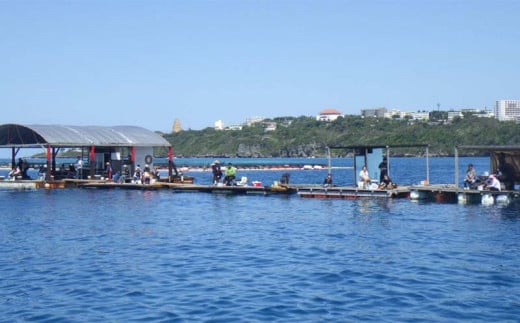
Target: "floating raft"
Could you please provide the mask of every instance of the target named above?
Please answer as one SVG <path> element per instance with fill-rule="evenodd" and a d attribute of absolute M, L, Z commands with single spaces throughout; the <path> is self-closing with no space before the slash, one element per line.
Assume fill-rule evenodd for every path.
<path fill-rule="evenodd" d="M 79 183 L 77 186 L 81 188 L 100 189 L 115 189 L 136 190 L 155 190 L 163 188 L 165 186 L 161 183 L 147 184 L 125 183 L 103 182 L 90 182 L 86 183 Z"/>
<path fill-rule="evenodd" d="M 62 181 L 49 181 L 47 182 L 35 180 L 17 180 L 15 181 L 0 181 L 0 189 L 11 190 L 32 190 L 45 188 L 46 189 L 66 188 L 66 183 Z"/>
<path fill-rule="evenodd" d="M 340 187 L 306 186 L 299 186 L 297 189 L 297 194 L 302 197 L 309 198 L 332 198 L 345 199 L 368 198 L 408 198 L 410 194 L 409 187 L 405 186 L 387 190 L 375 189 L 363 189 L 356 187 L 344 186 Z"/>
<path fill-rule="evenodd" d="M 24 190 L 73 188 L 100 189 L 143 190 L 170 190 L 177 193 L 186 193 L 195 192 L 236 195 L 287 195 L 296 194 L 303 198 L 339 199 L 376 198 L 407 198 L 417 200 L 444 203 L 477 204 L 491 205 L 496 204 L 506 204 L 520 201 L 520 191 L 516 190 L 510 191 L 469 190 L 459 188 L 452 184 L 441 184 L 418 186 L 401 186 L 395 189 L 388 190 L 370 189 L 362 189 L 350 186 L 336 186 L 326 187 L 315 184 L 297 184 L 285 185 L 281 184 L 269 186 L 251 186 L 247 185 L 241 186 L 199 185 L 184 183 L 171 183 L 158 181 L 152 184 L 116 183 L 104 180 L 88 180 L 67 179 L 56 181 L 21 180 L 11 181 L 0 181 L 0 190 Z"/>
<path fill-rule="evenodd" d="M 105 182 L 90 182 L 77 185 L 81 188 L 102 189 L 115 189 L 138 190 L 147 190 L 168 189 L 174 192 L 199 192 L 223 194 L 259 194 L 263 195 L 270 194 L 289 194 L 296 193 L 296 190 L 288 186 L 227 186 L 203 185 L 157 182 L 150 184 L 120 183 Z"/>
<path fill-rule="evenodd" d="M 229 186 L 207 185 L 181 184 L 183 185 L 175 184 L 168 184 L 169 188 L 175 192 L 201 192 L 223 194 L 258 194 L 262 195 L 273 194 L 291 194 L 296 193 L 296 190 L 288 186 Z"/>
<path fill-rule="evenodd" d="M 410 188 L 410 200 L 419 200 L 432 201 L 442 203 L 482 204 L 487 204 L 502 203 L 507 204 L 512 201 L 516 201 L 520 200 L 520 191 L 516 190 L 504 190 L 500 191 L 482 190 L 474 190 L 462 189 L 450 184 L 437 184 L 439 185 L 419 186 L 414 186 Z"/>

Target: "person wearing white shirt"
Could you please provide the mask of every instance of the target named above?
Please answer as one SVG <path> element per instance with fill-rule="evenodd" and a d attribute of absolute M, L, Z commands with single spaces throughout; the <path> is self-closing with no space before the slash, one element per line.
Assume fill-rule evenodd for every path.
<path fill-rule="evenodd" d="M 363 183 L 364 184 L 364 188 L 368 188 L 370 185 L 370 177 L 366 166 L 363 166 L 362 169 L 359 174 L 359 181 Z"/>
<path fill-rule="evenodd" d="M 491 190 L 497 191 L 501 191 L 501 184 L 494 174 L 490 174 L 492 175 L 489 175 L 488 179 L 486 182 L 486 187 Z"/>
<path fill-rule="evenodd" d="M 77 160 L 75 166 L 76 173 L 76 177 L 77 179 L 81 179 L 83 178 L 82 175 L 83 159 L 82 161 L 81 156 L 77 156 Z"/>

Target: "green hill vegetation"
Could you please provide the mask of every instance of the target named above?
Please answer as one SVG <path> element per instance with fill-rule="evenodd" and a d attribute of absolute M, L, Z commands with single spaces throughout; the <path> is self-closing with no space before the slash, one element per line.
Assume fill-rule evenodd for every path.
<path fill-rule="evenodd" d="M 444 156 L 453 155 L 455 145 L 520 145 L 520 125 L 513 122 L 501 122 L 492 118 L 481 118 L 470 116 L 455 119 L 451 122 L 424 122 L 383 118 L 363 118 L 359 116 L 351 116 L 341 117 L 333 122 L 316 121 L 313 117 L 288 117 L 263 120 L 277 123 L 277 130 L 265 132 L 264 123 L 258 123 L 251 126 L 244 126 L 242 130 L 217 130 L 210 128 L 196 131 L 190 130 L 164 135 L 167 140 L 171 142 L 176 156 L 192 157 L 213 156 L 242 157 L 297 157 L 324 156 L 327 146 L 380 145 L 399 145 L 430 144 L 429 151 L 431 155 Z M 392 149 L 393 154 L 420 154 L 423 149 L 418 147 L 417 151 L 406 149 Z"/>

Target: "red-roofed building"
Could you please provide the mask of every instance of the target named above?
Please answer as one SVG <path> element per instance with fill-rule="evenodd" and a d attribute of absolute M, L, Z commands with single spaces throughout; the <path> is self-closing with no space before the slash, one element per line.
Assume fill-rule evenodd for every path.
<path fill-rule="evenodd" d="M 316 117 L 316 120 L 320 121 L 324 121 L 329 122 L 336 120 L 338 117 L 342 116 L 341 112 L 335 109 L 324 109 L 326 110 L 322 110 Z"/>

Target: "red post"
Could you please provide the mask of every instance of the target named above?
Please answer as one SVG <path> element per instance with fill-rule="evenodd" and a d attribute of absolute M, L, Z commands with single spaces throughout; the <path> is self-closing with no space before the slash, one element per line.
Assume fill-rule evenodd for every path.
<path fill-rule="evenodd" d="M 49 181 L 51 178 L 51 149 L 50 145 L 47 145 L 46 154 L 46 161 L 47 167 L 45 177 L 46 181 Z"/>
<path fill-rule="evenodd" d="M 91 146 L 90 151 L 90 160 L 89 164 L 90 168 L 90 174 L 91 178 L 93 178 L 95 174 L 95 146 Z"/>

